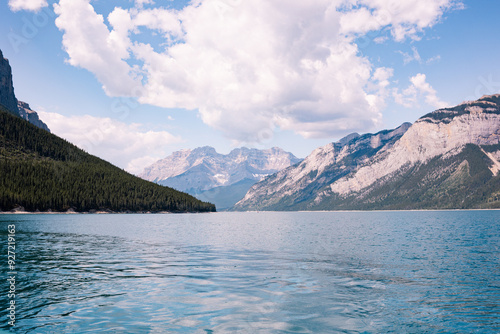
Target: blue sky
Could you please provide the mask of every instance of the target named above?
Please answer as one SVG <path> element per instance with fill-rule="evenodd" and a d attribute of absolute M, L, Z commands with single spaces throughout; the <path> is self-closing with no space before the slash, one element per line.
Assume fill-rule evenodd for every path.
<path fill-rule="evenodd" d="M 277 146 L 304 158 L 314 149 L 353 132 L 374 132 L 414 121 L 427 112 L 500 91 L 500 22 L 498 18 L 500 2 L 495 0 L 464 1 L 442 0 L 329 0 L 303 1 L 263 0 L 132 1 L 44 0 L 10 0 L 0 4 L 0 48 L 13 67 L 15 90 L 18 99 L 28 102 L 56 134 L 125 169 L 137 174 L 145 166 L 179 149 L 211 145 L 223 154 L 238 146 L 265 148 Z"/>

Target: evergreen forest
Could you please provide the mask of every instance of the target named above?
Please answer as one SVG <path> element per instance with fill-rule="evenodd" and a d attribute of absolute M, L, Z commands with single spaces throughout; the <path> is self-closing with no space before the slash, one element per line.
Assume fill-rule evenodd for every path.
<path fill-rule="evenodd" d="M 10 114 L 4 109 L 0 107 L 0 211 L 9 211 L 17 207 L 22 207 L 27 211 L 46 211 L 63 212 L 70 210 L 81 212 L 103 211 L 122 212 L 212 212 L 216 210 L 214 205 L 197 199 L 185 193 L 141 179 L 101 159 L 89 154 L 70 143 L 17 117 Z"/>

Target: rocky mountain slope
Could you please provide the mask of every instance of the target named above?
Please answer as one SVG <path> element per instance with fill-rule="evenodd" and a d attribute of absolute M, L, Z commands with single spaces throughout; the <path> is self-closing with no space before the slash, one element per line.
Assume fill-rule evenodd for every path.
<path fill-rule="evenodd" d="M 14 89 L 13 84 L 11 67 L 8 60 L 4 58 L 1 49 L 0 52 L 0 105 L 4 106 L 7 111 L 17 116 L 19 115 L 18 107 L 18 103 L 14 93 Z"/>
<path fill-rule="evenodd" d="M 18 101 L 18 106 L 19 116 L 34 125 L 49 132 L 50 132 L 50 130 L 46 124 L 41 120 L 40 119 L 36 111 L 33 111 L 30 107 L 28 103 L 22 101 Z"/>
<path fill-rule="evenodd" d="M 178 151 L 146 168 L 138 177 L 174 188 L 181 191 L 185 191 L 203 200 L 214 202 L 219 210 L 230 207 L 245 195 L 250 186 L 267 176 L 301 161 L 293 155 L 279 148 L 274 148 L 263 150 L 244 148 L 235 149 L 226 155 L 217 153 L 214 148 L 208 146 L 189 150 Z"/>
<path fill-rule="evenodd" d="M 411 124 L 406 123 L 393 130 L 387 130 L 374 134 L 360 135 L 356 133 L 347 136 L 337 142 L 326 145 L 315 150 L 299 164 L 283 170 L 269 177 L 253 186 L 241 202 L 237 204 L 236 209 L 294 209 L 298 208 L 305 209 L 300 203 L 308 203 L 314 199 L 317 193 L 330 184 L 354 171 L 362 165 L 367 163 L 380 151 L 384 152 L 394 144 L 407 130 Z"/>
<path fill-rule="evenodd" d="M 12 76 L 12 70 L 8 60 L 4 58 L 1 49 L 0 52 L 0 105 L 5 108 L 2 109 L 14 115 L 22 118 L 28 121 L 38 127 L 50 132 L 48 126 L 41 120 L 39 118 L 38 114 L 29 107 L 28 103 L 18 101 L 15 95 L 14 90 Z"/>
<path fill-rule="evenodd" d="M 406 124 L 392 131 L 384 131 L 378 134 L 355 137 L 347 141 L 330 144 L 316 150 L 300 164 L 289 168 L 269 177 L 253 186 L 241 201 L 236 204 L 235 210 L 316 210 L 357 209 L 467 208 L 481 208 L 500 207 L 500 95 L 483 96 L 477 101 L 467 102 L 452 108 L 441 109 L 423 116 L 411 126 Z"/>

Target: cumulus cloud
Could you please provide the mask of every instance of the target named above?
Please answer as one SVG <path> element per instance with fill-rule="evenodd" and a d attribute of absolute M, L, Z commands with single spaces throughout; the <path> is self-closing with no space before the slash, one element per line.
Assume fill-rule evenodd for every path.
<path fill-rule="evenodd" d="M 409 108 L 412 107 L 417 106 L 418 104 L 419 97 L 423 97 L 426 103 L 431 106 L 437 109 L 446 107 L 450 104 L 443 101 L 438 98 L 436 90 L 426 81 L 426 75 L 421 73 L 420 73 L 410 78 L 411 85 L 400 93 L 398 89 L 394 89 L 393 94 L 395 102 Z"/>
<path fill-rule="evenodd" d="M 39 111 L 40 116 L 49 127 L 53 133 L 73 143 L 77 146 L 94 155 L 104 158 L 110 162 L 135 174 L 139 173 L 147 165 L 167 155 L 167 149 L 168 145 L 181 142 L 181 138 L 164 131 L 143 131 L 140 124 L 127 124 L 113 119 L 96 117 L 88 115 L 78 116 L 66 116 L 56 113 L 43 111 Z"/>
<path fill-rule="evenodd" d="M 22 10 L 33 11 L 38 11 L 44 7 L 45 7 L 49 6 L 46 0 L 9 0 L 8 3 L 10 9 L 15 12 L 18 11 Z"/>
<path fill-rule="evenodd" d="M 437 23 L 445 11 L 462 7 L 461 2 L 450 0 L 425 0 L 421 1 L 415 0 L 354 0 L 352 1 L 344 1 L 347 12 L 341 19 L 342 31 L 346 33 L 364 33 L 381 29 L 383 27 L 389 27 L 393 38 L 397 41 L 402 41 L 408 38 L 416 40 L 420 39 L 419 35 L 424 29 L 432 26 Z"/>
<path fill-rule="evenodd" d="M 57 27 L 64 32 L 62 45 L 70 57 L 68 61 L 71 65 L 81 67 L 92 72 L 103 85 L 105 92 L 111 96 L 134 96 L 139 94 L 141 85 L 132 67 L 124 60 L 129 58 L 128 47 L 124 42 L 118 31 L 109 32 L 102 15 L 98 15 L 88 0 L 62 0 L 54 6 L 54 11 L 58 16 L 55 22 Z"/>
<path fill-rule="evenodd" d="M 325 137 L 347 132 L 366 130 L 379 122 L 387 93 L 387 79 L 381 80 L 381 72 L 369 60 L 361 55 L 355 42 L 356 38 L 371 31 L 389 29 L 394 40 L 418 39 L 425 28 L 431 27 L 455 4 L 456 0 L 326 0 L 304 1 L 262 0 L 203 0 L 193 1 L 181 10 L 143 7 L 148 1 L 137 1 L 135 7 L 127 9 L 117 7 L 105 18 L 96 12 L 88 0 L 62 0 L 55 7 L 57 27 L 64 32 L 63 45 L 69 56 L 69 63 L 86 69 L 94 73 L 109 95 L 136 96 L 140 102 L 167 108 L 198 109 L 203 122 L 223 132 L 231 139 L 242 141 L 258 141 L 262 134 L 276 128 L 295 131 L 305 137 Z M 162 43 L 154 44 L 141 38 L 146 30 Z"/>
<path fill-rule="evenodd" d="M 438 98 L 436 90 L 432 88 L 430 84 L 426 82 L 426 75 L 420 73 L 410 79 L 412 84 L 419 92 L 425 96 L 426 103 L 436 108 L 443 108 L 449 105 L 448 103 L 443 101 Z"/>
<path fill-rule="evenodd" d="M 146 4 L 154 4 L 154 1 L 152 0 L 135 0 L 135 3 L 137 7 L 141 8 Z"/>

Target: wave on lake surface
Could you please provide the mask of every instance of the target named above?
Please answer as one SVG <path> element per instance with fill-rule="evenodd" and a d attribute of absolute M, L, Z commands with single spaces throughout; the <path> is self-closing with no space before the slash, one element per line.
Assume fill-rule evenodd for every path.
<path fill-rule="evenodd" d="M 447 212 L 362 212 L 228 213 L 169 215 L 1 215 L 0 220 L 2 239 L 7 240 L 7 225 L 16 224 L 17 279 L 16 284 L 16 332 L 25 333 L 368 333 L 376 332 L 437 333 L 462 333 L 469 332 L 496 333 L 500 331 L 500 211 L 451 211 Z M 1 296 L 1 328 L 7 330 L 7 290 Z M 3 254 L 7 254 L 7 241 L 1 245 Z"/>

